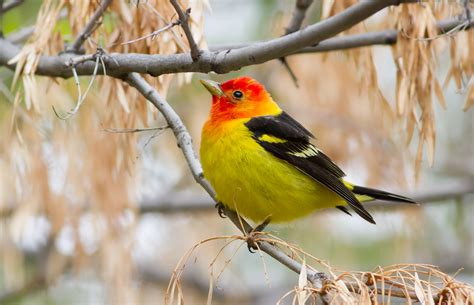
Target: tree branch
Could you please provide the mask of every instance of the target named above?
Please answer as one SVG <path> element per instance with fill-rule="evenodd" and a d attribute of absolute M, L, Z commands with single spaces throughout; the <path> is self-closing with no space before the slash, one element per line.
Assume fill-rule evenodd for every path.
<path fill-rule="evenodd" d="M 398 35 L 399 34 L 397 30 L 387 30 L 385 31 L 381 31 L 337 37 L 323 41 L 318 46 L 304 48 L 299 51 L 298 54 L 305 53 L 324 52 L 336 50 L 343 50 L 368 46 L 379 45 L 392 45 L 397 43 Z M 462 30 L 468 30 L 474 26 L 474 20 L 461 20 L 457 18 L 451 18 L 449 19 L 443 20 L 437 23 L 438 30 L 438 34 L 441 35 L 445 34 L 460 26 L 465 25 L 465 27 L 461 27 Z"/>
<path fill-rule="evenodd" d="M 398 35 L 398 30 L 383 30 L 385 31 L 380 31 L 334 37 L 322 41 L 316 46 L 305 47 L 289 55 L 295 55 L 305 53 L 310 53 L 336 51 L 369 46 L 380 45 L 392 45 L 397 43 Z M 439 36 L 445 34 L 456 28 L 460 28 L 460 30 L 468 30 L 474 26 L 474 20 L 469 21 L 456 18 L 448 18 L 437 23 Z M 231 45 L 226 45 L 216 46 L 209 48 L 213 51 L 219 51 L 233 49 L 239 49 L 247 46 L 251 44 L 235 44 Z"/>
<path fill-rule="evenodd" d="M 99 6 L 83 29 L 75 40 L 71 45 L 71 46 L 67 48 L 67 52 L 75 53 L 79 53 L 79 50 L 87 38 L 91 37 L 90 36 L 101 23 L 100 19 L 101 19 L 107 7 L 111 4 L 112 0 L 102 0 Z"/>
<path fill-rule="evenodd" d="M 193 61 L 187 54 L 163 55 L 133 54 L 110 54 L 105 60 L 108 74 L 117 77 L 121 77 L 126 73 L 135 72 L 149 74 L 154 76 L 171 73 L 190 72 L 198 72 L 207 73 L 213 71 L 217 73 L 226 73 L 246 66 L 258 64 L 295 53 L 306 47 L 314 45 L 349 28 L 372 15 L 385 7 L 403 2 L 412 2 L 417 0 L 373 0 L 359 2 L 346 10 L 336 15 L 288 35 L 263 42 L 255 43 L 235 50 L 203 51 L 197 61 Z M 63 64 L 73 55 L 64 53 L 62 56 L 42 56 L 39 62 L 36 74 L 57 77 L 70 78 L 73 71 Z M 5 65 L 11 69 L 15 68 L 14 64 L 8 65 L 8 61 L 19 52 L 19 48 L 5 40 L 0 39 L 0 65 Z M 86 62 L 77 66 L 76 70 L 78 75 L 91 75 L 95 67 L 94 62 Z M 103 73 L 101 68 L 99 74 Z"/>
<path fill-rule="evenodd" d="M 307 9 L 309 8 L 313 1 L 314 0 L 296 0 L 295 7 L 293 11 L 291 20 L 287 28 L 286 27 L 285 35 L 298 31 L 301 27 L 305 17 Z"/>
<path fill-rule="evenodd" d="M 192 8 L 188 8 L 184 13 L 180 6 L 177 2 L 176 0 L 170 0 L 170 2 L 176 11 L 178 15 L 180 22 L 181 26 L 183 29 L 188 40 L 191 51 L 191 57 L 193 61 L 197 61 L 199 59 L 201 52 L 195 41 L 189 26 L 189 16 Z"/>
<path fill-rule="evenodd" d="M 161 112 L 168 124 L 169 128 L 171 128 L 177 140 L 178 147 L 181 149 L 189 166 L 194 178 L 208 193 L 215 201 L 215 193 L 209 183 L 204 179 L 202 167 L 192 147 L 192 140 L 190 135 L 177 113 L 173 109 L 158 93 L 155 88 L 154 88 L 149 84 L 137 73 L 129 73 L 123 78 L 128 84 L 135 88 L 149 101 Z"/>
<path fill-rule="evenodd" d="M 178 193 L 169 194 L 164 198 L 149 199 L 143 201 L 138 204 L 140 213 L 166 213 L 170 214 L 177 213 L 186 213 L 207 212 L 215 210 L 213 202 L 206 195 L 202 194 L 185 195 Z M 444 201 L 463 197 L 469 194 L 474 194 L 474 186 L 471 180 L 461 181 L 448 186 L 438 187 L 422 192 L 408 194 L 407 196 L 414 199 L 417 202 L 423 205 L 439 203 Z M 407 204 L 382 201 L 376 201 L 363 204 L 369 209 L 384 207 L 392 208 L 407 207 Z M 11 205 L 0 210 L 0 219 L 5 219 L 11 216 L 15 210 L 16 205 Z M 330 212 L 340 213 L 334 209 L 330 209 L 326 212 Z"/>
<path fill-rule="evenodd" d="M 312 4 L 313 0 L 296 0 L 295 6 L 289 26 L 285 29 L 285 35 L 298 31 L 300 29 L 305 17 L 308 8 Z M 281 57 L 280 60 L 281 62 L 287 70 L 294 83 L 296 87 L 299 87 L 298 82 L 296 75 L 290 66 L 285 57 Z"/>
<path fill-rule="evenodd" d="M 29 26 L 21 28 L 13 33 L 9 33 L 7 40 L 14 44 L 18 44 L 22 43 L 31 36 L 34 32 L 35 26 Z"/>
<path fill-rule="evenodd" d="M 158 213 L 207 212 L 214 209 L 212 202 L 208 200 L 207 196 L 196 194 L 184 196 L 179 194 L 167 195 L 166 199 L 145 200 L 139 204 L 140 209 L 140 213 Z M 408 194 L 408 197 L 412 198 L 419 203 L 425 205 L 463 197 L 474 192 L 474 185 L 470 179 L 446 186 L 434 188 L 420 192 Z M 383 207 L 395 208 L 400 207 L 407 207 L 407 204 L 382 201 L 377 201 L 364 204 L 368 209 Z M 334 209 L 328 210 L 328 212 L 340 212 Z"/>
<path fill-rule="evenodd" d="M 203 73 L 225 71 L 226 65 L 225 59 L 218 63 L 214 61 L 214 55 L 228 50 L 236 53 L 249 45 L 234 45 L 230 46 L 220 46 L 210 49 L 215 51 L 202 51 L 200 59 L 194 63 L 187 54 L 163 55 L 153 55 L 132 53 L 128 54 L 114 53 L 107 55 L 104 59 L 107 65 L 107 71 L 110 76 L 120 77 L 123 73 L 135 72 L 154 75 L 185 72 L 199 72 Z M 322 41 L 318 46 L 303 48 L 289 55 L 305 53 L 333 51 L 375 45 L 389 45 L 397 43 L 397 30 L 392 30 L 383 31 L 337 37 Z M 63 54 L 59 56 L 41 56 L 36 74 L 57 77 L 67 78 L 72 77 L 72 70 L 63 63 L 67 61 L 74 55 L 70 54 Z M 13 58 L 21 49 L 6 39 L 0 39 L 0 64 L 14 70 L 16 65 L 7 62 Z M 474 19 L 468 24 L 462 20 L 451 18 L 438 23 L 440 34 L 446 33 L 461 25 L 467 24 L 460 29 L 466 30 L 474 27 Z M 96 64 L 92 61 L 83 63 L 77 66 L 77 75 L 92 75 Z M 101 67 L 97 74 L 103 74 Z"/>
<path fill-rule="evenodd" d="M 23 0 L 13 0 L 9 2 L 8 2 L 1 6 L 0 11 L 0 15 L 20 5 L 25 1 Z"/>

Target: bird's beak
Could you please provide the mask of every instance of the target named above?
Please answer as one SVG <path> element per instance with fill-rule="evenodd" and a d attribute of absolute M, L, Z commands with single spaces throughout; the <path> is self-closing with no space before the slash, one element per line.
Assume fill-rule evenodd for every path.
<path fill-rule="evenodd" d="M 224 95 L 224 93 L 222 90 L 220 83 L 209 80 L 200 80 L 201 84 L 214 96 L 215 96 L 219 97 Z"/>

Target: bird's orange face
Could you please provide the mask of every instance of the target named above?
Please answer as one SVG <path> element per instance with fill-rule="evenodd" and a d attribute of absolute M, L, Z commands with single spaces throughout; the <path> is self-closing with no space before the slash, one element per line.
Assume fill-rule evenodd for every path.
<path fill-rule="evenodd" d="M 241 77 L 224 82 L 221 84 L 211 81 L 205 80 L 200 81 L 212 95 L 212 106 L 209 120 L 217 123 L 240 118 L 250 118 L 256 116 L 276 114 L 280 113 L 281 111 L 277 104 L 273 101 L 269 93 L 265 90 L 264 86 L 253 79 L 249 77 Z"/>

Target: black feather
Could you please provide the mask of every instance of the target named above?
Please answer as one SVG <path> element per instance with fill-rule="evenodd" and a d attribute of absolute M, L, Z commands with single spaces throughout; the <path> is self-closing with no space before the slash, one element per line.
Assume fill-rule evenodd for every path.
<path fill-rule="evenodd" d="M 309 142 L 309 139 L 315 137 L 299 123 L 283 111 L 279 116 L 264 116 L 252 118 L 245 124 L 252 133 L 255 140 L 267 151 L 276 157 L 281 159 L 289 163 L 308 175 L 337 194 L 344 199 L 359 216 L 371 223 L 376 224 L 374 220 L 357 199 L 352 191 L 346 187 L 341 178 L 345 176 L 344 172 L 322 152 Z M 262 135 L 267 135 L 276 137 L 286 142 L 269 142 L 261 139 Z"/>
<path fill-rule="evenodd" d="M 313 134 L 303 127 L 300 123 L 295 120 L 285 112 L 283 112 L 277 116 L 262 116 L 253 118 L 245 124 L 248 128 L 248 129 L 252 131 L 257 138 L 265 134 L 272 135 L 279 138 L 287 140 L 291 140 L 299 142 L 308 142 L 310 138 L 314 138 Z"/>
<path fill-rule="evenodd" d="M 352 215 L 349 211 L 345 206 L 336 206 L 336 208 L 349 215 L 349 216 L 353 216 Z"/>
<path fill-rule="evenodd" d="M 353 190 L 352 191 L 356 194 L 369 196 L 375 199 L 390 201 L 400 202 L 411 203 L 416 203 L 413 199 L 399 195 L 391 193 L 376 189 L 358 186 L 354 186 Z"/>

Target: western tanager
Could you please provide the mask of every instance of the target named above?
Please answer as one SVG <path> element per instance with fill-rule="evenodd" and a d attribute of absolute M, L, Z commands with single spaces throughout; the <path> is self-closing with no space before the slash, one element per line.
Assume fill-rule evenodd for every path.
<path fill-rule="evenodd" d="M 314 136 L 279 107 L 261 84 L 249 77 L 240 77 L 220 84 L 209 80 L 200 80 L 206 89 L 212 94 L 212 105 L 209 117 L 203 126 L 200 153 L 204 174 L 215 190 L 219 201 L 227 207 L 258 223 L 263 221 L 282 222 L 304 216 L 317 209 L 335 207 L 349 214 L 348 205 L 361 217 L 371 223 L 376 223 L 360 202 L 378 199 L 392 201 L 414 203 L 412 199 L 383 191 L 354 185 L 344 180 L 345 173 L 327 156 L 310 142 Z"/>

